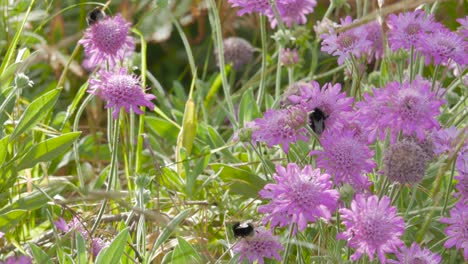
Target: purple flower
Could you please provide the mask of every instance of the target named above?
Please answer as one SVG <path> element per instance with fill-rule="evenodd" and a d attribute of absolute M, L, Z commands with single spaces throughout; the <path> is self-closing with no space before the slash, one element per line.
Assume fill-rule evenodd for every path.
<path fill-rule="evenodd" d="M 271 200 L 269 204 L 260 206 L 258 212 L 266 214 L 265 224 L 270 220 L 272 227 L 278 226 L 282 227 L 296 223 L 300 231 L 304 230 L 309 222 L 315 223 L 319 218 L 330 219 L 337 206 L 339 195 L 338 191 L 331 189 L 332 185 L 329 174 L 320 174 L 320 169 L 314 169 L 309 164 L 302 169 L 294 163 L 289 163 L 286 168 L 279 165 L 276 166 L 276 172 L 273 177 L 277 183 L 271 184 L 267 184 L 259 193 L 262 198 Z"/>
<path fill-rule="evenodd" d="M 434 146 L 434 150 L 435 154 L 439 155 L 440 154 L 452 151 L 456 146 L 458 142 L 457 138 L 462 133 L 455 126 L 451 126 L 453 127 L 437 130 L 432 131 L 431 135 Z"/>
<path fill-rule="evenodd" d="M 109 242 L 102 239 L 103 238 L 96 237 L 91 240 L 91 252 L 93 253 L 94 257 L 98 257 L 97 256 L 103 248 L 109 245 L 110 244 Z"/>
<path fill-rule="evenodd" d="M 326 52 L 334 56 L 338 56 L 338 64 L 343 64 L 344 60 L 351 57 L 351 55 L 358 57 L 367 52 L 371 47 L 373 45 L 371 41 L 366 38 L 361 37 L 366 36 L 366 32 L 363 29 L 363 27 L 357 27 L 338 33 L 335 32 L 334 28 L 330 28 L 329 34 L 323 34 L 319 37 L 323 40 L 321 50 Z M 349 15 L 345 19 L 341 19 L 341 26 L 345 26 L 352 23 L 352 19 Z"/>
<path fill-rule="evenodd" d="M 286 109 L 275 110 L 271 109 L 266 111 L 263 118 L 258 118 L 254 121 L 256 127 L 252 132 L 252 138 L 253 142 L 265 142 L 270 148 L 274 145 L 281 145 L 286 154 L 289 150 L 289 145 L 298 141 L 299 140 L 307 141 L 310 139 L 306 136 L 307 132 L 305 126 L 307 114 L 301 107 L 291 107 Z"/>
<path fill-rule="evenodd" d="M 458 182 L 455 186 L 455 188 L 459 191 L 453 196 L 460 197 L 460 201 L 466 203 L 464 204 L 468 204 L 468 144 L 465 143 L 465 144 L 461 149 L 458 154 L 456 161 L 456 167 L 459 173 L 460 174 L 454 177 Z"/>
<path fill-rule="evenodd" d="M 425 12 L 421 10 L 417 10 L 412 12 L 401 13 L 397 15 L 393 14 L 389 15 L 387 22 L 389 28 L 388 35 L 388 41 L 389 45 L 394 52 L 400 48 L 410 50 L 412 46 L 415 47 L 418 41 L 424 33 L 432 32 L 443 26 L 436 22 L 435 23 L 433 16 L 431 15 L 426 16 Z"/>
<path fill-rule="evenodd" d="M 298 52 L 297 49 L 293 49 L 285 48 L 286 49 L 282 49 L 281 56 L 281 63 L 285 66 L 290 66 L 298 64 L 299 60 Z"/>
<path fill-rule="evenodd" d="M 101 70 L 99 73 L 99 79 L 93 79 L 89 81 L 89 87 L 88 92 L 99 96 L 107 102 L 106 108 L 114 107 L 113 117 L 117 118 L 122 107 L 128 112 L 132 111 L 138 114 L 144 113 L 138 108 L 141 106 L 145 106 L 153 110 L 154 104 L 150 101 L 156 98 L 153 94 L 145 94 L 141 86 L 140 80 L 135 76 L 127 73 L 126 68 L 121 68 L 114 71 L 109 71 Z"/>
<path fill-rule="evenodd" d="M 465 142 L 464 146 L 461 148 L 458 154 L 456 162 L 456 167 L 460 174 L 464 174 L 467 175 L 468 173 L 468 142 Z"/>
<path fill-rule="evenodd" d="M 359 193 L 351 203 L 351 209 L 344 208 L 339 210 L 346 228 L 345 232 L 338 234 L 337 238 L 347 240 L 349 246 L 357 250 L 351 257 L 352 262 L 360 259 L 363 254 L 367 254 L 370 260 L 373 262 L 375 251 L 381 263 L 385 263 L 386 259 L 385 254 L 391 252 L 397 252 L 397 248 L 404 244 L 400 238 L 404 232 L 405 228 L 405 224 L 403 218 L 397 215 L 396 207 L 391 206 L 389 197 L 385 196 L 379 201 L 378 196 L 374 195 L 367 198 Z"/>
<path fill-rule="evenodd" d="M 442 64 L 440 63 L 447 64 L 450 59 L 461 65 L 467 64 L 467 59 L 468 55 L 466 47 L 467 47 L 467 43 L 462 37 L 455 33 L 450 31 L 447 28 L 442 30 L 438 30 L 433 33 L 425 34 L 420 37 L 417 42 L 417 48 L 426 58 L 426 65 L 430 64 L 431 60 L 433 60 L 435 65 Z"/>
<path fill-rule="evenodd" d="M 271 231 L 267 230 L 263 227 L 259 227 L 255 229 L 255 236 L 243 238 L 234 246 L 233 251 L 240 254 L 240 260 L 241 262 L 246 259 L 251 263 L 257 260 L 259 264 L 264 264 L 264 258 L 274 258 L 279 261 L 282 259 L 278 252 L 284 250 L 284 249 L 280 242 L 278 237 L 273 235 Z"/>
<path fill-rule="evenodd" d="M 295 105 L 299 105 L 304 108 L 306 112 L 316 111 L 317 109 L 324 113 L 325 117 L 324 126 L 325 124 L 325 130 L 336 130 L 342 128 L 346 120 L 345 113 L 352 110 L 352 106 L 353 98 L 346 97 L 345 92 L 341 93 L 341 85 L 339 84 L 332 85 L 331 83 L 326 83 L 321 89 L 319 83 L 313 81 L 309 83 L 302 83 L 298 84 L 299 91 L 288 96 L 288 101 Z"/>
<path fill-rule="evenodd" d="M 57 229 L 63 232 L 68 232 L 70 230 L 68 225 L 65 220 L 62 217 L 60 218 L 56 221 L 54 223 Z"/>
<path fill-rule="evenodd" d="M 135 47 L 134 41 L 132 37 L 128 35 L 131 25 L 124 20 L 120 14 L 113 17 L 109 16 L 93 24 L 85 31 L 84 38 L 79 41 L 79 44 L 83 45 L 85 51 L 85 55 L 89 60 L 86 65 L 92 68 L 102 65 L 104 63 L 108 62 L 111 67 L 115 65 L 120 61 L 129 56 Z"/>
<path fill-rule="evenodd" d="M 373 57 L 377 60 L 382 58 L 384 54 L 383 40 L 383 36 L 382 27 L 377 21 L 373 21 L 373 22 L 367 24 L 361 27 L 366 34 L 366 40 L 370 41 L 371 45 L 369 47 L 367 52 L 368 56 L 368 62 L 372 61 Z"/>
<path fill-rule="evenodd" d="M 277 6 L 279 15 L 281 19 L 287 27 L 291 27 L 295 24 L 305 24 L 307 21 L 307 15 L 313 12 L 315 7 L 317 3 L 316 0 L 277 0 Z M 266 10 L 266 15 L 268 16 L 272 28 L 276 27 L 277 23 L 278 23 L 272 8 Z"/>
<path fill-rule="evenodd" d="M 457 250 L 463 248 L 463 252 L 465 260 L 468 260 L 468 204 L 463 202 L 458 202 L 450 212 L 450 218 L 441 218 L 440 220 L 441 222 L 449 225 L 445 230 L 445 232 L 448 238 L 444 245 L 445 248 L 451 248 L 455 246 Z"/>
<path fill-rule="evenodd" d="M 383 161 L 383 169 L 382 173 L 392 181 L 398 182 L 402 184 L 413 183 L 419 183 L 424 177 L 428 161 L 430 157 L 417 143 L 410 140 L 403 140 L 392 145 L 385 151 Z"/>
<path fill-rule="evenodd" d="M 372 184 L 364 174 L 372 172 L 376 165 L 376 164 L 372 159 L 374 152 L 370 150 L 366 143 L 356 137 L 354 131 L 337 131 L 324 134 L 320 140 L 323 150 L 315 150 L 310 152 L 310 155 L 318 155 L 317 160 L 317 166 L 324 169 L 328 173 L 333 176 L 335 184 L 348 183 L 354 187 L 361 190 L 367 189 Z"/>
<path fill-rule="evenodd" d="M 30 264 L 32 263 L 32 259 L 28 256 L 22 255 L 18 256 L 11 256 L 9 257 L 5 260 L 4 264 Z M 0 263 L 3 263 L 3 262 L 0 261 Z"/>
<path fill-rule="evenodd" d="M 466 39 L 468 38 L 468 16 L 463 17 L 465 18 L 460 18 L 456 20 L 461 26 L 460 26 L 458 30 L 462 37 Z"/>
<path fill-rule="evenodd" d="M 253 57 L 254 48 L 252 46 L 249 42 L 242 38 L 236 37 L 230 37 L 223 40 L 224 58 L 226 64 L 231 64 L 233 68 L 237 70 L 242 70 L 243 66 L 251 62 Z M 218 57 L 218 50 L 215 51 L 216 57 Z M 217 61 L 219 66 L 219 59 L 218 61 Z"/>
<path fill-rule="evenodd" d="M 385 131 L 390 128 L 391 141 L 395 142 L 400 132 L 407 136 L 412 136 L 414 133 L 418 139 L 422 141 L 426 138 L 426 132 L 439 127 L 436 117 L 440 112 L 439 108 L 445 101 L 440 99 L 431 90 L 431 83 L 421 77 L 417 77 L 413 82 L 405 81 L 402 85 L 398 82 L 389 82 L 384 89 L 374 89 L 374 96 L 364 95 L 365 100 L 356 104 L 359 109 L 358 114 L 358 119 L 369 131 L 369 139 L 375 138 L 378 134 L 381 140 L 385 140 Z"/>
<path fill-rule="evenodd" d="M 267 10 L 271 8 L 268 0 L 228 0 L 229 3 L 234 7 L 239 7 L 240 9 L 237 14 L 241 16 L 247 13 L 248 14 L 256 12 L 261 14 L 265 14 Z"/>
<path fill-rule="evenodd" d="M 414 241 L 410 248 L 405 247 L 407 246 L 402 246 L 399 251 L 395 253 L 397 260 L 389 260 L 388 262 L 392 264 L 418 264 L 416 263 L 425 264 L 440 264 L 442 259 L 441 256 L 437 254 L 432 252 L 426 248 L 423 249 Z"/>

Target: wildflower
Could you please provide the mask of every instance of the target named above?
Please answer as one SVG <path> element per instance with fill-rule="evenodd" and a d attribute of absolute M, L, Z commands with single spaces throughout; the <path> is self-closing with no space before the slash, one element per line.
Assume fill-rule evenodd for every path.
<path fill-rule="evenodd" d="M 321 50 L 326 52 L 334 56 L 338 56 L 338 64 L 343 64 L 344 60 L 350 58 L 352 55 L 358 57 L 365 53 L 369 50 L 372 45 L 372 42 L 361 36 L 366 36 L 366 33 L 363 29 L 363 27 L 356 27 L 358 28 L 353 28 L 340 33 L 335 32 L 334 28 L 330 28 L 329 33 L 323 34 L 319 37 L 323 40 Z M 346 26 L 352 23 L 352 19 L 349 15 L 345 19 L 341 19 L 341 26 Z"/>
<path fill-rule="evenodd" d="M 259 227 L 255 229 L 255 234 L 251 237 L 241 239 L 238 243 L 234 246 L 233 251 L 240 254 L 240 260 L 241 262 L 246 259 L 251 263 L 258 261 L 259 264 L 264 264 L 264 258 L 275 258 L 278 262 L 282 259 L 278 252 L 284 250 L 284 249 L 280 242 L 278 237 L 273 235 L 271 231 L 267 230 L 263 227 Z"/>
<path fill-rule="evenodd" d="M 224 58 L 226 64 L 232 64 L 233 68 L 237 70 L 242 70 L 243 66 L 251 62 L 253 55 L 254 49 L 250 43 L 243 38 L 235 37 L 231 37 L 223 40 Z M 216 55 L 218 58 L 218 52 L 216 49 Z M 218 63 L 219 66 L 219 60 Z"/>
<path fill-rule="evenodd" d="M 286 48 L 282 50 L 281 55 L 281 63 L 285 66 L 292 66 L 298 64 L 299 60 L 298 53 L 297 49 L 292 49 Z"/>
<path fill-rule="evenodd" d="M 316 0 L 277 0 L 277 7 L 279 15 L 282 21 L 287 27 L 291 27 L 295 24 L 305 24 L 307 21 L 307 15 L 313 12 L 315 7 L 317 3 Z M 266 15 L 268 16 L 272 28 L 276 27 L 277 23 L 276 17 L 272 8 L 266 9 Z"/>
<path fill-rule="evenodd" d="M 96 237 L 91 240 L 91 252 L 93 253 L 94 257 L 98 257 L 97 256 L 103 248 L 108 246 L 110 244 L 109 242 L 102 239 L 103 238 Z"/>
<path fill-rule="evenodd" d="M 121 68 L 114 71 L 109 71 L 101 70 L 99 73 L 99 78 L 90 80 L 88 92 L 99 96 L 107 102 L 106 108 L 114 107 L 113 117 L 117 118 L 122 107 L 128 112 L 132 111 L 138 114 L 144 113 L 138 108 L 141 106 L 145 106 L 153 110 L 154 105 L 150 100 L 157 98 L 151 94 L 145 94 L 141 86 L 140 80 L 135 76 L 127 73 L 126 68 Z"/>
<path fill-rule="evenodd" d="M 443 223 L 448 224 L 448 226 L 445 230 L 445 234 L 448 236 L 448 240 L 445 242 L 444 247 L 447 248 L 451 248 L 455 246 L 457 250 L 463 248 L 463 252 L 465 260 L 468 260 L 468 204 L 463 202 L 459 202 L 450 210 L 450 218 L 442 218 L 439 220 Z"/>
<path fill-rule="evenodd" d="M 341 128 L 345 122 L 344 113 L 351 111 L 352 107 L 353 98 L 346 97 L 346 93 L 340 93 L 341 89 L 341 85 L 339 84 L 332 85 L 331 83 L 327 83 L 321 88 L 317 82 L 313 81 L 309 83 L 301 83 L 299 86 L 299 91 L 296 93 L 288 96 L 288 101 L 294 105 L 299 105 L 304 108 L 306 112 L 310 112 L 320 110 L 325 115 L 324 125 L 326 130 L 335 130 Z"/>
<path fill-rule="evenodd" d="M 330 175 L 321 173 L 319 169 L 314 169 L 309 164 L 302 169 L 294 163 L 289 163 L 286 168 L 279 165 L 276 166 L 276 172 L 273 177 L 277 183 L 271 184 L 267 184 L 259 193 L 262 198 L 271 200 L 269 204 L 260 206 L 257 210 L 261 213 L 267 214 L 265 222 L 271 221 L 271 227 L 279 226 L 282 227 L 296 223 L 300 231 L 304 230 L 309 222 L 315 223 L 319 218 L 330 219 L 337 206 L 337 201 L 339 197 L 338 191 L 332 189 L 332 184 L 330 180 Z"/>
<path fill-rule="evenodd" d="M 54 223 L 57 229 L 63 232 L 67 232 L 69 231 L 69 227 L 65 220 L 61 217 L 62 218 L 58 218 L 60 219 L 54 222 Z"/>
<path fill-rule="evenodd" d="M 461 36 L 466 39 L 468 38 L 468 16 L 463 17 L 465 18 L 460 18 L 456 20 L 461 26 L 460 26 L 458 30 Z"/>
<path fill-rule="evenodd" d="M 84 38 L 79 41 L 79 44 L 83 45 L 85 51 L 85 55 L 89 60 L 87 63 L 87 68 L 92 66 L 96 67 L 107 62 L 111 68 L 112 67 L 130 55 L 135 48 L 134 39 L 128 35 L 131 25 L 123 19 L 121 15 L 117 15 L 114 17 L 106 17 L 93 24 L 85 31 Z"/>
<path fill-rule="evenodd" d="M 410 248 L 402 246 L 399 251 L 395 253 L 397 260 L 389 260 L 389 263 L 396 264 L 415 264 L 419 263 L 424 264 L 437 264 L 441 263 L 441 256 L 437 254 L 432 252 L 426 248 L 422 248 L 414 241 Z"/>
<path fill-rule="evenodd" d="M 355 137 L 353 131 L 336 131 L 324 134 L 320 140 L 323 150 L 315 150 L 310 152 L 310 155 L 318 155 L 317 160 L 317 166 L 325 170 L 329 174 L 334 176 L 335 185 L 347 183 L 360 190 L 367 189 L 371 184 L 371 183 L 364 173 L 370 173 L 376 167 L 376 163 L 372 159 L 374 152 L 370 150 L 367 144 Z"/>
<path fill-rule="evenodd" d="M 409 50 L 413 47 L 415 47 L 418 41 L 424 33 L 432 32 L 438 28 L 442 27 L 439 23 L 435 22 L 433 16 L 431 15 L 426 16 L 425 12 L 421 10 L 417 10 L 412 12 L 401 13 L 397 15 L 393 14 L 389 15 L 387 22 L 389 28 L 388 35 L 388 41 L 389 45 L 394 52 L 400 48 Z"/>
<path fill-rule="evenodd" d="M 237 14 L 240 16 L 256 12 L 261 14 L 265 14 L 267 10 L 271 8 L 268 0 L 228 0 L 229 3 L 234 7 L 239 7 L 240 9 Z"/>
<path fill-rule="evenodd" d="M 375 251 L 381 263 L 385 263 L 386 259 L 385 254 L 391 252 L 396 252 L 398 247 L 404 244 L 400 238 L 405 230 L 405 226 L 403 218 L 396 215 L 396 207 L 391 206 L 389 197 L 384 196 L 379 200 L 378 196 L 374 195 L 368 197 L 358 194 L 352 202 L 350 209 L 344 208 L 339 210 L 347 231 L 338 234 L 337 238 L 347 240 L 349 246 L 357 250 L 351 257 L 352 262 L 360 259 L 363 254 L 367 254 L 370 260 L 373 262 Z"/>
<path fill-rule="evenodd" d="M 381 25 L 376 21 L 374 21 L 362 26 L 363 31 L 366 33 L 366 40 L 370 41 L 371 45 L 369 47 L 367 52 L 368 58 L 368 62 L 372 61 L 374 57 L 376 61 L 377 60 L 382 58 L 384 54 L 383 41 L 383 34 Z"/>
<path fill-rule="evenodd" d="M 32 259 L 28 256 L 22 255 L 18 256 L 11 256 L 6 259 L 5 260 L 4 264 L 31 264 L 32 263 Z M 0 261 L 1 264 L 3 264 L 3 263 L 4 262 Z"/>
<path fill-rule="evenodd" d="M 275 110 L 271 109 L 266 111 L 263 118 L 258 118 L 254 121 L 256 128 L 252 132 L 252 138 L 253 142 L 265 142 L 270 148 L 274 145 L 282 145 L 283 151 L 287 153 L 289 150 L 289 145 L 298 141 L 299 140 L 306 141 L 310 140 L 306 137 L 307 131 L 304 126 L 307 113 L 301 107 L 291 107 L 286 109 Z"/>
<path fill-rule="evenodd" d="M 435 93 L 431 92 L 431 83 L 421 77 L 417 77 L 413 82 L 405 81 L 402 85 L 398 82 L 389 82 L 384 89 L 374 89 L 374 96 L 364 95 L 364 101 L 357 103 L 358 110 L 358 118 L 361 123 L 369 129 L 369 138 L 379 136 L 382 141 L 385 137 L 385 131 L 390 128 L 391 141 L 395 142 L 400 132 L 407 136 L 415 135 L 421 141 L 426 138 L 426 132 L 439 127 L 436 117 L 440 112 L 439 107 L 445 102 L 438 98 Z"/>
<path fill-rule="evenodd" d="M 455 187 L 458 191 L 454 196 L 459 197 L 460 197 L 460 201 L 465 203 L 468 204 L 468 146 L 466 143 L 459 152 L 456 160 L 456 164 L 455 165 L 459 173 L 460 174 L 454 177 L 458 181 Z"/>
<path fill-rule="evenodd" d="M 456 167 L 460 174 L 463 174 L 468 175 L 468 145 L 466 142 L 465 144 L 460 150 L 457 157 L 456 163 Z"/>
<path fill-rule="evenodd" d="M 456 147 L 458 139 L 457 141 L 458 136 L 462 133 L 454 126 L 448 128 L 437 130 L 432 131 L 431 136 L 433 141 L 435 154 L 440 155 L 438 154 L 446 153 L 452 150 Z"/>
<path fill-rule="evenodd" d="M 426 66 L 433 60 L 435 65 L 443 63 L 445 64 L 449 62 L 450 59 L 461 65 L 464 65 L 468 63 L 467 56 L 467 44 L 462 37 L 453 32 L 452 32 L 447 29 L 439 30 L 429 34 L 425 34 L 418 39 L 417 44 L 417 48 L 426 58 Z"/>

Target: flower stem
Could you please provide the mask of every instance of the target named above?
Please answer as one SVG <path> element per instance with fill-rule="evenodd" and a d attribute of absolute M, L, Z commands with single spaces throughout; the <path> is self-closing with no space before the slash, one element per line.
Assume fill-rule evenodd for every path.
<path fill-rule="evenodd" d="M 257 104 L 261 109 L 261 104 L 262 104 L 265 91 L 266 66 L 268 53 L 267 52 L 267 44 L 266 23 L 264 15 L 260 15 L 260 25 L 261 35 L 262 55 L 261 74 L 259 87 L 259 91 L 257 97 Z"/>

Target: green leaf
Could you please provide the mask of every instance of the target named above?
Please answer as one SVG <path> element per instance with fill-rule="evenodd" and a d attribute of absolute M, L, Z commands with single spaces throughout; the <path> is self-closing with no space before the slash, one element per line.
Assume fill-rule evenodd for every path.
<path fill-rule="evenodd" d="M 0 231 L 5 233 L 9 230 L 15 227 L 26 215 L 27 210 L 13 210 L 6 213 L 0 213 Z"/>
<path fill-rule="evenodd" d="M 4 91 L 0 93 L 0 126 L 3 126 L 4 122 L 8 119 L 8 115 L 5 113 L 8 113 L 12 111 L 16 100 L 11 100 L 17 98 L 14 96 L 15 90 L 11 87 L 4 90 Z"/>
<path fill-rule="evenodd" d="M 7 136 L 1 139 L 0 140 L 0 164 L 3 164 L 8 153 L 7 149 L 9 137 Z"/>
<path fill-rule="evenodd" d="M 11 142 L 24 132 L 32 128 L 44 118 L 55 105 L 60 93 L 60 89 L 55 89 L 41 96 L 32 102 L 25 110 L 19 121 L 17 126 L 13 132 L 10 137 Z"/>
<path fill-rule="evenodd" d="M 96 262 L 96 264 L 111 264 L 120 263 L 121 258 L 124 252 L 125 248 L 129 235 L 128 228 L 124 228 L 126 229 L 122 230 L 110 245 L 102 250 L 101 251 L 97 257 Z"/>
<path fill-rule="evenodd" d="M 156 240 L 153 246 L 153 248 L 150 257 L 150 261 L 152 261 L 155 256 L 156 250 L 167 240 L 178 225 L 191 213 L 191 209 L 187 209 L 181 212 L 169 222 L 167 226 L 163 229 L 161 233 Z"/>
<path fill-rule="evenodd" d="M 81 86 L 79 90 L 74 97 L 73 101 L 72 102 L 67 109 L 65 120 L 64 119 L 63 123 L 66 123 L 71 116 L 75 111 L 79 105 L 81 101 L 81 100 L 86 93 L 88 86 L 88 82 L 87 82 Z"/>
<path fill-rule="evenodd" d="M 178 242 L 178 243 L 177 247 L 173 250 L 171 262 L 172 264 L 176 264 L 181 263 L 179 264 L 192 263 L 201 263 L 201 259 L 198 253 L 197 252 L 187 241 L 180 237 L 177 238 Z"/>
<path fill-rule="evenodd" d="M 223 170 L 219 173 L 219 177 L 225 182 L 230 184 L 231 191 L 237 194 L 242 195 L 253 198 L 257 196 L 259 191 L 261 190 L 266 183 L 266 181 L 260 178 L 260 177 L 246 169 L 228 166 L 224 164 L 211 164 L 211 167 L 217 172 Z"/>
<path fill-rule="evenodd" d="M 78 137 L 80 136 L 81 132 L 70 132 L 57 137 L 43 141 L 32 147 L 29 150 L 21 159 L 18 163 L 17 170 L 21 170 L 32 167 L 40 162 L 52 161 L 51 160 L 67 151 Z"/>
<path fill-rule="evenodd" d="M 40 248 L 34 244 L 33 243 L 29 243 L 29 245 L 31 249 L 32 254 L 36 263 L 53 264 L 53 263 L 49 255 Z"/>
<path fill-rule="evenodd" d="M 84 264 L 88 263 L 87 256 L 86 242 L 85 241 L 81 234 L 79 232 L 75 232 L 76 243 L 77 251 L 77 263 L 80 264 Z"/>
<path fill-rule="evenodd" d="M 249 89 L 242 97 L 239 107 L 239 127 L 243 127 L 247 121 L 251 121 L 255 118 L 260 116 L 260 112 L 258 106 L 255 101 L 252 89 Z"/>

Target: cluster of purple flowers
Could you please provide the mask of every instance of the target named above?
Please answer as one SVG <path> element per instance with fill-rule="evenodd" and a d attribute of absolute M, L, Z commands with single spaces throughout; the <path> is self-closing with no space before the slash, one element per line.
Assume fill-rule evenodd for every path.
<path fill-rule="evenodd" d="M 85 31 L 83 39 L 78 42 L 84 47 L 85 53 L 85 59 L 83 63 L 84 67 L 88 69 L 100 68 L 97 76 L 89 81 L 90 85 L 88 92 L 92 94 L 97 95 L 107 102 L 106 108 L 114 108 L 113 117 L 117 118 L 122 107 L 128 112 L 132 111 L 138 114 L 144 113 L 139 108 L 143 105 L 153 110 L 154 104 L 150 101 L 156 98 L 154 95 L 146 94 L 139 79 L 135 76 L 128 73 L 126 69 L 122 66 L 125 59 L 132 55 L 135 46 L 134 39 L 129 34 L 131 24 L 125 21 L 120 14 L 113 17 L 106 16 L 91 24 L 89 28 Z"/>
<path fill-rule="evenodd" d="M 72 232 L 78 232 L 84 239 L 89 241 L 90 245 L 90 250 L 94 257 L 96 257 L 102 249 L 110 244 L 110 243 L 102 238 L 98 237 L 91 237 L 88 230 L 83 222 L 79 218 L 75 216 L 68 224 L 63 218 L 60 218 L 56 221 L 54 223 L 57 229 L 65 233 Z"/>
<path fill-rule="evenodd" d="M 290 27 L 296 24 L 303 24 L 307 22 L 307 15 L 313 12 L 317 3 L 316 0 L 276 0 L 276 8 L 269 4 L 270 0 L 227 0 L 231 5 L 239 8 L 238 15 L 242 15 L 252 13 L 258 13 L 267 16 L 273 29 L 278 23 L 277 18 L 278 16 L 287 27 Z"/>

